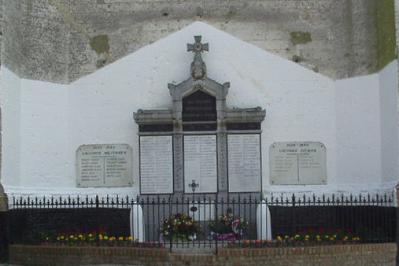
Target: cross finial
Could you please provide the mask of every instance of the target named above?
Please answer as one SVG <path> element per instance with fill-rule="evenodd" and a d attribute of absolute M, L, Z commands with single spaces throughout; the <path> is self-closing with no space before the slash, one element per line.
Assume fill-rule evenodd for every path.
<path fill-rule="evenodd" d="M 209 45 L 208 43 L 202 44 L 204 43 L 201 43 L 202 36 L 194 36 L 195 42 L 196 43 L 191 44 L 187 44 L 187 51 L 191 51 L 197 54 L 198 53 L 202 53 L 204 51 L 209 51 Z"/>

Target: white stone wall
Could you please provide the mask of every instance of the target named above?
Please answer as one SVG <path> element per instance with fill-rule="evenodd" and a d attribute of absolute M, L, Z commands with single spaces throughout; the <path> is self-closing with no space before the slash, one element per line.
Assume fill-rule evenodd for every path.
<path fill-rule="evenodd" d="M 262 125 L 262 159 L 263 191 L 268 192 L 302 192 L 371 191 L 392 189 L 397 177 L 397 137 L 396 114 L 390 112 L 396 108 L 396 63 L 391 64 L 379 74 L 337 81 L 330 79 L 233 37 L 206 24 L 197 22 L 159 41 L 145 47 L 96 72 L 67 85 L 20 79 L 3 67 L 2 105 L 4 134 L 3 139 L 3 159 L 2 180 L 8 193 L 50 193 L 54 194 L 73 193 L 89 194 L 93 193 L 126 194 L 135 195 L 138 191 L 139 166 L 137 126 L 133 119 L 133 113 L 139 109 L 171 108 L 172 104 L 166 83 L 179 82 L 188 78 L 192 54 L 186 52 L 186 43 L 193 43 L 193 35 L 203 35 L 203 42 L 210 42 L 210 52 L 204 55 L 209 77 L 221 83 L 231 81 L 231 86 L 227 99 L 227 107 L 251 107 L 260 106 L 267 111 L 266 118 Z M 75 151 L 81 144 L 100 144 L 104 143 L 128 143 L 133 149 L 133 176 L 135 184 L 132 188 L 76 189 Z M 270 186 L 269 181 L 269 146 L 276 141 L 316 141 L 324 143 L 327 148 L 327 185 L 313 186 Z"/>

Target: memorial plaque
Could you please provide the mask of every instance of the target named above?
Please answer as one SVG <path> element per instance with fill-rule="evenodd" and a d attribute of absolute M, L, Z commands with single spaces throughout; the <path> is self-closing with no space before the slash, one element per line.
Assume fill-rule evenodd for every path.
<path fill-rule="evenodd" d="M 140 136 L 140 186 L 141 194 L 169 194 L 173 193 L 173 159 L 172 136 Z"/>
<path fill-rule="evenodd" d="M 327 177 L 326 170 L 326 148 L 322 143 L 316 142 L 279 142 L 271 145 L 270 150 L 270 178 L 272 184 L 287 185 L 289 184 L 294 185 L 307 185 L 326 184 Z"/>
<path fill-rule="evenodd" d="M 185 193 L 192 193 L 192 188 L 189 186 L 193 181 L 200 186 L 196 187 L 195 193 L 213 193 L 217 192 L 217 165 L 216 142 L 216 135 L 195 135 L 191 136 L 184 136 L 184 171 Z"/>
<path fill-rule="evenodd" d="M 128 186 L 132 185 L 132 150 L 128 144 L 97 144 L 95 145 L 83 145 L 78 148 L 77 153 L 77 187 L 115 187 Z"/>
<path fill-rule="evenodd" d="M 261 191 L 261 167 L 260 144 L 260 134 L 228 134 L 228 170 L 229 192 L 257 192 Z"/>

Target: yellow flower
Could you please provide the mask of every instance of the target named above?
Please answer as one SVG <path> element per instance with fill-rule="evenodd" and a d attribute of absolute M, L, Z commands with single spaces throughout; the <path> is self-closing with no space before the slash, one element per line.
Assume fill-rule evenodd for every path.
<path fill-rule="evenodd" d="M 287 235 L 285 235 L 285 239 L 288 239 L 290 237 Z"/>
<path fill-rule="evenodd" d="M 91 233 L 87 236 L 92 237 L 93 235 Z"/>
<path fill-rule="evenodd" d="M 281 236 L 278 235 L 277 238 L 278 241 L 282 241 L 283 240 Z"/>
<path fill-rule="evenodd" d="M 108 236 L 105 235 L 103 238 L 104 240 L 108 240 Z"/>
<path fill-rule="evenodd" d="M 62 235 L 60 236 L 60 240 L 64 240 L 65 237 Z"/>
<path fill-rule="evenodd" d="M 124 239 L 125 238 L 121 236 L 117 239 L 120 241 L 123 241 Z"/>
<path fill-rule="evenodd" d="M 127 240 L 132 241 L 133 239 L 132 235 L 131 237 L 130 235 L 127 239 Z"/>

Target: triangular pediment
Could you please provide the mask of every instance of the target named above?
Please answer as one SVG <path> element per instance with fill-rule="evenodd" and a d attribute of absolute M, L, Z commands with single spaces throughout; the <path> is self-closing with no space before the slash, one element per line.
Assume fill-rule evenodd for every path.
<path fill-rule="evenodd" d="M 153 105 L 143 106 L 149 108 L 167 107 L 165 100 L 168 93 L 167 84 L 181 85 L 182 94 L 190 94 L 196 82 L 205 84 L 208 89 L 217 87 L 228 86 L 227 81 L 231 83 L 231 89 L 236 97 L 231 97 L 232 100 L 242 107 L 251 107 L 241 100 L 252 98 L 250 100 L 260 106 L 259 97 L 255 97 L 255 93 L 265 93 L 272 88 L 276 82 L 292 83 L 299 80 L 303 81 L 330 82 L 330 79 L 320 74 L 316 73 L 293 62 L 238 39 L 203 22 L 195 22 L 181 30 L 140 49 L 133 53 L 93 73 L 74 82 L 73 84 L 97 82 L 107 84 L 112 87 L 115 82 L 113 77 L 117 77 L 118 81 L 126 83 L 130 90 L 134 90 L 143 95 L 151 95 Z M 207 80 L 189 80 L 190 74 L 190 64 L 193 58 L 192 54 L 186 52 L 187 44 L 193 42 L 193 36 L 201 35 L 204 42 L 210 43 L 210 51 L 202 55 L 207 67 Z"/>

